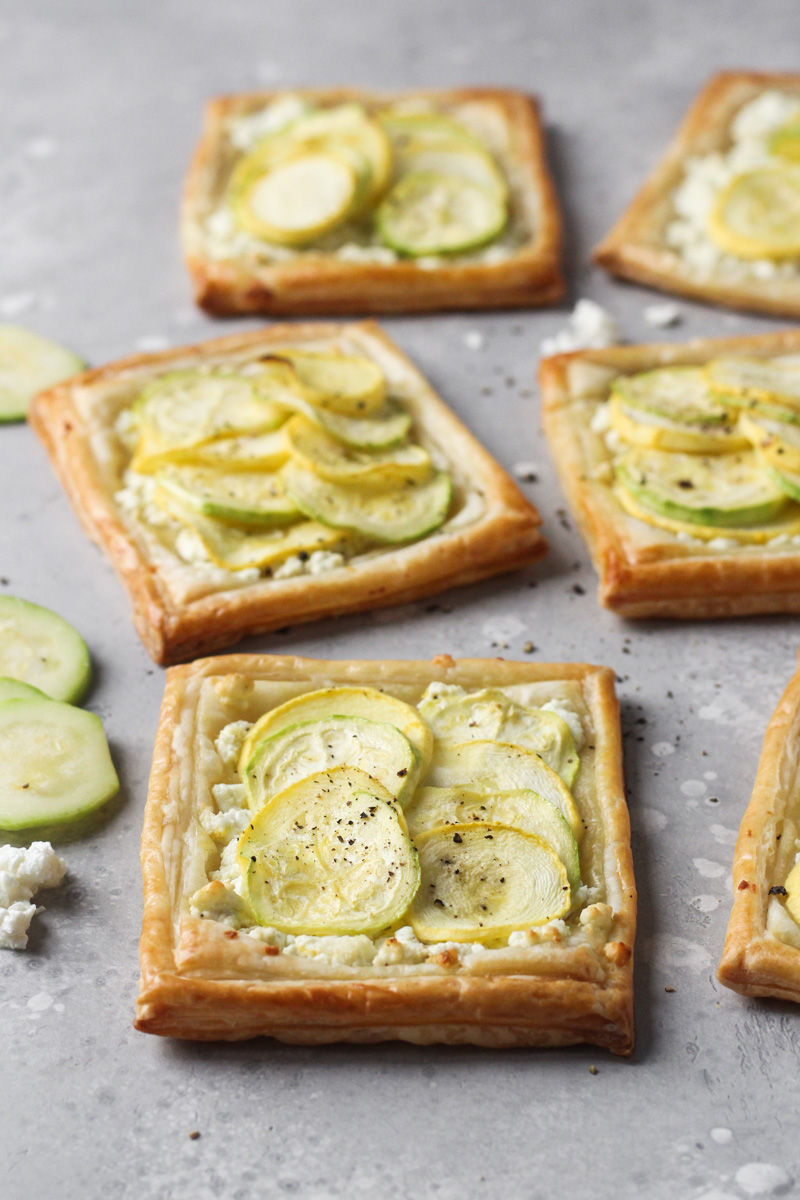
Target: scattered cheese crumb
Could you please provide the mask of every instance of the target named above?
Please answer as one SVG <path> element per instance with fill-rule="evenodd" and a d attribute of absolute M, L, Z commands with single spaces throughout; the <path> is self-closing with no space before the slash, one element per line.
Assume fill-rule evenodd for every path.
<path fill-rule="evenodd" d="M 215 747 L 219 756 L 226 765 L 236 768 L 243 743 L 252 726 L 250 722 L 241 720 L 227 724 L 221 731 L 216 740 Z"/>
<path fill-rule="evenodd" d="M 478 351 L 484 347 L 486 339 L 484 334 L 477 330 L 470 330 L 463 336 L 463 343 L 465 347 L 471 350 Z"/>
<path fill-rule="evenodd" d="M 515 478 L 525 482 L 538 482 L 538 468 L 535 463 L 527 461 L 522 461 L 515 464 L 512 469 Z"/>
<path fill-rule="evenodd" d="M 0 948 L 25 949 L 28 941 L 27 932 L 34 915 L 39 911 L 45 911 L 31 902 L 34 895 L 40 888 L 52 888 L 60 885 L 66 873 L 66 863 L 54 852 L 50 842 L 34 842 L 28 849 L 8 845 L 0 846 Z"/>
<path fill-rule="evenodd" d="M 648 305 L 643 312 L 644 320 L 649 324 L 658 328 L 666 328 L 678 323 L 682 318 L 681 312 L 676 304 L 669 302 Z"/>
<path fill-rule="evenodd" d="M 622 338 L 615 320 L 609 312 L 594 301 L 585 298 L 579 300 L 569 319 L 569 327 L 558 332 L 552 337 L 543 339 L 540 350 L 542 357 L 589 348 L 602 348 L 618 343 Z"/>

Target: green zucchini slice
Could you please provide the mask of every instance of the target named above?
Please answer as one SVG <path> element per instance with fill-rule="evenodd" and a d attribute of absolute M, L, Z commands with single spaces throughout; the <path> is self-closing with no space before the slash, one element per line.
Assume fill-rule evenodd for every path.
<path fill-rule="evenodd" d="M 24 420 L 31 400 L 39 392 L 83 370 L 85 363 L 72 352 L 33 332 L 15 325 L 0 325 L 0 423 Z"/>
<path fill-rule="evenodd" d="M 411 257 L 454 254 L 476 249 L 495 239 L 505 227 L 508 215 L 505 200 L 496 190 L 482 186 L 455 174 L 425 172 L 405 175 L 393 188 L 376 212 L 377 228 L 384 242 L 401 254 Z"/>
<path fill-rule="evenodd" d="M 376 935 L 402 918 L 419 887 L 419 863 L 416 849 L 408 836 L 402 814 L 383 787 L 359 769 L 340 767 L 305 778 L 277 795 L 257 813 L 238 841 L 237 856 L 245 883 L 246 898 L 259 923 L 296 935 Z"/>
<path fill-rule="evenodd" d="M 705 427 L 724 426 L 731 424 L 730 412 L 712 388 L 703 368 L 681 366 L 655 369 L 630 376 L 620 376 L 612 383 L 612 396 L 617 396 L 627 408 L 632 409 L 684 425 Z"/>
<path fill-rule="evenodd" d="M 518 830 L 488 823 L 448 826 L 419 835 L 416 840 L 421 874 L 420 886 L 410 912 L 410 922 L 418 939 L 427 942 L 447 941 L 466 942 L 505 940 L 511 932 L 543 924 L 567 914 L 572 902 L 566 869 L 552 848 L 541 838 Z"/>
<path fill-rule="evenodd" d="M 209 468 L 189 466 L 174 466 L 159 469 L 155 477 L 160 487 L 203 515 L 229 523 L 252 527 L 272 527 L 285 526 L 300 520 L 303 515 L 287 496 L 278 475 L 270 473 L 246 472 L 222 472 Z"/>
<path fill-rule="evenodd" d="M 85 642 L 73 627 L 55 612 L 20 598 L 0 595 L 0 674 L 30 684 L 55 700 L 76 703 L 85 695 L 91 677 L 91 667 L 88 649 Z"/>
<path fill-rule="evenodd" d="M 397 150 L 397 167 L 402 177 L 425 175 L 445 176 L 452 177 L 493 193 L 503 206 L 507 202 L 508 188 L 505 178 L 491 155 L 481 147 L 464 144 L 449 145 L 440 143 L 433 146 L 427 138 L 407 143 Z"/>
<path fill-rule="evenodd" d="M 800 408 L 800 368 L 795 365 L 784 365 L 761 359 L 734 358 L 728 359 L 721 358 L 710 361 L 704 369 L 711 389 L 725 394 L 729 403 L 748 408 L 752 402 L 761 402 L 778 407 L 788 408 L 797 413 Z"/>
<path fill-rule="evenodd" d="M 430 457 L 422 447 L 414 444 L 405 444 L 385 450 L 366 451 L 347 446 L 304 417 L 298 415 L 290 420 L 286 428 L 286 439 L 293 459 L 306 469 L 334 483 L 356 484 L 384 489 L 410 479 L 417 483 L 429 479 L 433 469 Z"/>
<path fill-rule="evenodd" d="M 276 351 L 275 358 L 288 361 L 292 365 L 303 388 L 308 389 L 308 399 L 317 407 L 355 418 L 368 416 L 382 409 L 386 400 L 386 380 L 383 372 L 377 364 L 364 356 L 346 355 L 336 351 L 325 353 L 288 349 Z"/>
<path fill-rule="evenodd" d="M 11 830 L 34 828 L 67 822 L 86 815 L 111 799 L 120 789 L 101 722 L 97 716 L 69 704 L 34 698 L 6 700 L 0 704 L 0 829 Z"/>
<path fill-rule="evenodd" d="M 0 676 L 0 702 L 12 699 L 50 699 L 43 691 L 31 685 L 7 676 Z"/>
<path fill-rule="evenodd" d="M 290 455 L 283 427 L 276 431 L 258 435 L 245 435 L 221 438 L 188 451 L 179 460 L 191 465 L 204 466 L 229 471 L 274 471 L 280 468 Z"/>

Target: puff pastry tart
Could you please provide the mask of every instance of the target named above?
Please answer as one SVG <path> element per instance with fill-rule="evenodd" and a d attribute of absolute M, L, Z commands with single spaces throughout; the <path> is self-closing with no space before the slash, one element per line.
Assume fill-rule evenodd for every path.
<path fill-rule="evenodd" d="M 611 670 L 582 664 L 540 665 L 439 656 L 431 662 L 329 662 L 283 657 L 231 655 L 169 670 L 141 842 L 145 897 L 136 1027 L 143 1031 L 191 1039 L 240 1039 L 266 1034 L 287 1042 L 378 1041 L 469 1043 L 490 1047 L 555 1046 L 588 1041 L 627 1056 L 633 1047 L 632 978 L 635 896 L 622 777 L 619 717 Z"/>
<path fill-rule="evenodd" d="M 545 432 L 569 503 L 587 542 L 600 578 L 599 600 L 624 617 L 720 617 L 758 613 L 800 611 L 800 353 L 800 332 L 788 332 L 763 336 L 583 351 L 544 359 L 539 367 Z"/>
<path fill-rule="evenodd" d="M 733 859 L 732 878 L 734 900 L 718 976 L 722 983 L 745 996 L 769 996 L 800 1002 L 800 840 L 800 781 L 797 746 L 800 739 L 800 673 L 796 674 L 788 685 L 767 728 L 752 795 L 741 825 Z"/>
<path fill-rule="evenodd" d="M 353 325 L 286 325 L 162 353 L 132 358 L 84 374 L 37 397 L 30 418 L 88 533 L 107 553 L 131 596 L 135 623 L 155 661 L 170 662 L 235 642 L 240 636 L 323 617 L 410 601 L 454 584 L 475 580 L 531 562 L 546 552 L 538 515 L 510 479 L 446 407 L 415 368 L 373 323 Z"/>
<path fill-rule="evenodd" d="M 498 89 L 378 93 L 347 89 L 244 93 L 215 99 L 207 106 L 204 130 L 185 185 L 181 222 L 183 247 L 198 303 L 217 315 L 253 312 L 292 314 L 423 311 L 546 305 L 557 301 L 565 291 L 560 265 L 561 219 L 545 159 L 544 138 L 534 100 L 519 93 Z"/>
<path fill-rule="evenodd" d="M 800 315 L 800 74 L 725 72 L 713 77 L 692 105 L 667 152 L 627 210 L 594 252 L 595 260 L 612 273 L 651 286 L 732 307 L 792 316 Z"/>

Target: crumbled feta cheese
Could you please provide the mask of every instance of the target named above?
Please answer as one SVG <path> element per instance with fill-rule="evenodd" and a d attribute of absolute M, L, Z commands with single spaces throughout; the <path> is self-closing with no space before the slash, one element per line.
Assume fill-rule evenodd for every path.
<path fill-rule="evenodd" d="M 213 879 L 236 886 L 242 883 L 241 874 L 237 859 L 237 838 L 232 838 L 223 849 L 218 870 L 212 873 Z"/>
<path fill-rule="evenodd" d="M 289 940 L 284 952 L 288 956 L 310 958 L 326 963 L 337 965 L 364 966 L 372 964 L 376 954 L 376 947 L 370 938 L 363 934 L 354 936 L 320 936 L 300 935 Z"/>
<path fill-rule="evenodd" d="M 580 750 L 584 741 L 584 735 L 580 716 L 565 700 L 555 699 L 541 705 L 541 710 L 555 713 L 567 724 L 573 737 L 576 749 Z"/>
<path fill-rule="evenodd" d="M 595 433 L 602 436 L 611 428 L 611 413 L 609 404 L 605 403 L 598 405 L 590 421 L 590 429 Z"/>
<path fill-rule="evenodd" d="M 44 910 L 29 902 L 40 888 L 54 888 L 61 884 L 66 872 L 66 863 L 54 852 L 50 842 L 33 842 L 29 848 L 19 848 L 8 845 L 0 846 L 0 948 L 23 949 L 27 946 L 27 932 L 35 912 Z"/>
<path fill-rule="evenodd" d="M 616 344 L 621 340 L 621 334 L 615 320 L 609 312 L 594 301 L 585 298 L 579 300 L 569 319 L 569 327 L 558 332 L 552 337 L 544 339 L 539 350 L 543 357 L 588 348 L 602 348 Z"/>
<path fill-rule="evenodd" d="M 252 727 L 252 723 L 242 720 L 227 724 L 220 732 L 215 743 L 215 748 L 219 756 L 225 765 L 236 769 L 244 740 Z"/>
<path fill-rule="evenodd" d="M 283 950 L 287 943 L 288 937 L 283 932 L 267 926 L 251 926 L 241 931 L 247 935 L 268 945 L 276 947 L 280 950 Z"/>
<path fill-rule="evenodd" d="M 538 478 L 538 467 L 535 463 L 527 461 L 522 461 L 514 464 L 512 470 L 515 477 L 524 482 L 537 482 Z"/>
<path fill-rule="evenodd" d="M 249 809 L 241 808 L 231 808 L 224 812 L 214 812 L 209 808 L 201 811 L 199 816 L 200 824 L 214 841 L 227 843 L 233 838 L 237 838 L 250 822 L 253 816 Z"/>
<path fill-rule="evenodd" d="M 212 795 L 219 812 L 223 813 L 235 808 L 244 808 L 246 804 L 246 789 L 244 784 L 226 784 L 222 783 L 212 786 Z"/>
<path fill-rule="evenodd" d="M 306 568 L 309 575 L 316 575 L 335 569 L 344 565 L 345 561 L 345 557 L 341 553 L 319 550 L 312 552 L 306 564 Z"/>
<path fill-rule="evenodd" d="M 735 539 L 727 538 L 720 536 L 709 540 L 706 544 L 709 549 L 718 551 L 722 551 L 736 549 L 739 543 Z"/>
<path fill-rule="evenodd" d="M 484 347 L 486 340 L 485 335 L 481 332 L 477 330 L 469 330 L 463 337 L 463 343 L 467 349 L 476 351 L 480 350 Z"/>
<path fill-rule="evenodd" d="M 196 563 L 206 563 L 210 561 L 208 553 L 200 537 L 194 529 L 182 528 L 175 538 L 175 549 L 179 557 L 184 561 L 191 564 Z"/>
<path fill-rule="evenodd" d="M 291 555 L 280 566 L 273 571 L 273 579 L 279 579 L 290 578 L 304 574 L 305 570 L 305 563 L 296 555 Z"/>
<path fill-rule="evenodd" d="M 666 328 L 678 323 L 681 319 L 681 311 L 675 303 L 665 302 L 646 306 L 643 312 L 645 322 L 657 328 Z"/>
<path fill-rule="evenodd" d="M 388 247 L 375 245 L 362 245 L 352 242 L 347 242 L 335 251 L 335 256 L 342 261 L 358 263 L 375 263 L 383 265 L 390 265 L 396 262 L 398 257 L 395 251 Z"/>
<path fill-rule="evenodd" d="M 229 138 L 237 149 L 247 152 L 260 140 L 285 128 L 311 110 L 312 106 L 306 99 L 294 94 L 286 94 L 279 97 L 262 109 L 232 119 L 229 128 Z"/>
<path fill-rule="evenodd" d="M 253 924 L 253 915 L 245 901 L 235 888 L 221 881 L 212 881 L 197 891 L 190 899 L 190 911 L 193 917 L 211 919 L 236 929 Z"/>

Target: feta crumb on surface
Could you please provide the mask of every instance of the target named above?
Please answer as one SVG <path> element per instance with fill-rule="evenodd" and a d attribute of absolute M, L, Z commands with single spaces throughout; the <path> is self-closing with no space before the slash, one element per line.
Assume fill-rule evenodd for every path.
<path fill-rule="evenodd" d="M 175 549 L 179 557 L 187 563 L 203 563 L 211 561 L 203 543 L 196 531 L 183 527 L 177 535 L 175 541 Z"/>
<path fill-rule="evenodd" d="M 232 838 L 237 838 L 252 820 L 252 814 L 249 808 L 231 808 L 223 812 L 214 812 L 210 809 L 205 809 L 200 812 L 199 819 L 202 828 L 216 841 L 228 843 Z"/>
<path fill-rule="evenodd" d="M 277 133 L 310 111 L 312 105 L 305 99 L 295 94 L 286 94 L 279 97 L 263 108 L 237 117 L 230 121 L 229 134 L 230 140 L 236 148 L 246 152 L 264 137 Z"/>
<path fill-rule="evenodd" d="M 583 349 L 608 347 L 621 341 L 621 333 L 613 316 L 604 308 L 592 300 L 584 298 L 578 301 L 574 310 L 569 319 L 569 326 L 557 332 L 554 336 L 544 339 L 541 344 L 540 353 L 542 357 Z"/>
<path fill-rule="evenodd" d="M 291 555 L 278 567 L 273 572 L 273 578 L 277 580 L 295 577 L 304 574 L 305 570 L 305 563 L 296 555 Z"/>
<path fill-rule="evenodd" d="M 215 743 L 215 748 L 219 756 L 226 765 L 236 768 L 243 743 L 252 726 L 250 722 L 242 720 L 227 724 L 220 732 Z"/>
<path fill-rule="evenodd" d="M 312 575 L 320 574 L 337 568 L 344 565 L 345 561 L 345 557 L 341 553 L 319 550 L 312 553 L 306 564 L 307 572 Z"/>
<path fill-rule="evenodd" d="M 368 936 L 363 934 L 352 936 L 323 936 L 299 935 L 295 937 L 288 937 L 284 953 L 291 957 L 313 958 L 323 962 L 339 965 L 364 966 L 372 964 L 376 954 L 376 946 Z"/>
<path fill-rule="evenodd" d="M 514 477 L 524 482 L 537 482 L 539 469 L 536 463 L 526 461 L 521 461 L 513 465 L 512 470 Z"/>
<path fill-rule="evenodd" d="M 666 328 L 678 323 L 682 318 L 682 312 L 676 304 L 669 302 L 647 305 L 643 311 L 643 316 L 646 323 L 658 328 Z"/>
<path fill-rule="evenodd" d="M 28 940 L 27 932 L 33 917 L 37 911 L 44 911 L 30 902 L 40 888 L 54 888 L 61 884 L 66 873 L 66 863 L 54 851 L 49 842 L 33 842 L 29 848 L 20 848 L 9 845 L 0 846 L 0 948 L 25 949 Z"/>
<path fill-rule="evenodd" d="M 246 789 L 244 784 L 229 784 L 221 783 L 213 786 L 211 791 L 219 813 L 224 813 L 235 808 L 244 808 L 246 804 Z"/>
<path fill-rule="evenodd" d="M 463 343 L 465 347 L 471 350 L 478 351 L 484 347 L 486 340 L 485 335 L 478 330 L 469 330 L 463 337 Z"/>

